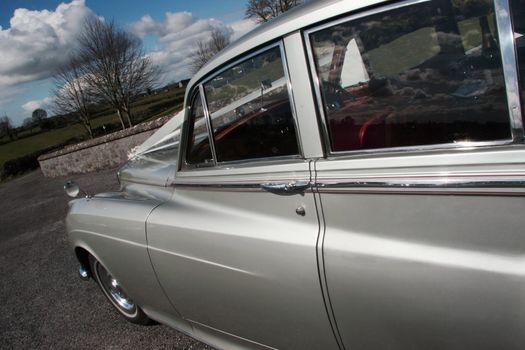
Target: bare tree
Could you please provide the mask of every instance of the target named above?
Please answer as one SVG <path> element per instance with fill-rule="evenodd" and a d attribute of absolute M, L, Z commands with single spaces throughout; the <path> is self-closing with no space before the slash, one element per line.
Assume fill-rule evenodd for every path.
<path fill-rule="evenodd" d="M 54 77 L 54 83 L 55 87 L 53 91 L 54 99 L 53 108 L 54 114 L 72 114 L 81 122 L 91 138 L 93 138 L 93 133 L 90 119 L 91 119 L 90 111 L 91 93 L 90 88 L 83 74 L 83 63 L 78 59 L 73 57 L 64 65 L 58 69 Z"/>
<path fill-rule="evenodd" d="M 123 128 L 133 125 L 131 106 L 132 99 L 141 93 L 154 86 L 160 75 L 159 70 L 144 53 L 140 39 L 120 28 L 112 21 L 103 21 L 93 17 L 85 22 L 82 33 L 78 39 L 79 46 L 78 53 L 78 59 L 84 63 L 82 73 L 86 82 L 95 96 L 112 106 L 116 111 L 120 119 Z"/>
<path fill-rule="evenodd" d="M 249 0 L 246 8 L 245 13 L 246 18 L 251 18 L 255 19 L 259 23 L 266 22 L 273 18 L 274 18 L 287 11 L 303 2 L 302 0 Z"/>
<path fill-rule="evenodd" d="M 0 137 L 8 136 L 11 141 L 14 140 L 15 136 L 16 136 L 10 118 L 6 115 L 2 116 L 4 117 L 0 117 Z"/>
<path fill-rule="evenodd" d="M 227 46 L 229 45 L 230 41 L 229 36 L 223 31 L 219 29 L 216 29 L 212 31 L 210 39 L 206 42 L 201 40 L 197 41 L 196 46 L 194 50 L 191 55 L 192 62 L 191 67 L 192 72 L 195 73 L 201 68 L 215 55 Z"/>

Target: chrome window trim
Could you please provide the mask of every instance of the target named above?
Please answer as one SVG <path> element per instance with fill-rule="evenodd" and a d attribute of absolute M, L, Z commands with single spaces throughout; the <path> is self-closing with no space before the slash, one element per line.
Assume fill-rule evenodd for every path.
<path fill-rule="evenodd" d="M 205 93 L 203 84 L 199 84 L 199 90 L 203 107 L 204 114 L 205 116 L 207 129 L 210 143 L 210 150 L 212 154 L 213 165 L 211 166 L 216 166 L 217 164 L 217 160 L 213 136 L 213 131 L 211 126 L 211 122 L 210 115 L 207 104 L 207 101 Z"/>
<path fill-rule="evenodd" d="M 266 166 L 281 164 L 294 163 L 298 160 L 301 164 L 305 159 L 300 155 L 291 155 L 287 156 L 282 156 L 270 157 L 256 158 L 248 160 L 238 160 L 234 161 L 222 162 L 217 163 L 216 169 L 229 169 L 248 168 L 256 166 Z"/>
<path fill-rule="evenodd" d="M 498 40 L 500 40 L 500 27 L 503 28 L 507 41 L 503 50 L 503 44 L 499 44 L 503 62 L 513 61 L 513 68 L 510 74 L 505 73 L 505 65 L 501 64 L 505 77 L 507 100 L 509 104 L 509 116 L 511 132 L 511 138 L 503 140 L 466 142 L 396 147 L 384 148 L 374 148 L 362 150 L 338 151 L 332 151 L 331 139 L 323 103 L 320 84 L 315 63 L 310 35 L 321 30 L 369 16 L 401 8 L 432 1 L 433 0 L 405 0 L 400 2 L 385 5 L 353 14 L 304 30 L 303 35 L 311 79 L 317 105 L 317 111 L 320 121 L 323 141 L 326 151 L 325 157 L 355 156 L 375 154 L 379 155 L 392 153 L 428 151 L 435 150 L 470 150 L 478 148 L 518 144 L 523 141 L 523 128 L 521 116 L 521 108 L 519 94 L 517 68 L 513 33 L 510 21 L 510 12 L 508 0 L 494 0 L 495 14 L 497 19 L 499 13 L 497 3 L 505 3 L 507 10 L 507 24 L 498 19 Z M 514 110 L 510 108 L 509 88 L 507 81 L 507 75 L 509 80 L 517 85 L 513 87 L 517 92 L 518 102 Z M 512 47 L 508 42 L 509 29 L 512 42 Z"/>
<path fill-rule="evenodd" d="M 284 46 L 284 42 L 281 38 L 280 43 L 280 49 L 283 66 L 284 73 L 286 81 L 288 96 L 296 134 L 296 141 L 298 149 L 298 156 L 304 158 L 304 154 L 302 146 L 302 140 L 298 123 L 298 119 L 295 105 L 295 101 L 293 95 L 293 87 L 291 83 L 288 67 L 288 62 Z"/>
<path fill-rule="evenodd" d="M 509 140 L 484 141 L 474 142 L 462 142 L 442 144 L 438 144 L 415 146 L 392 147 L 388 148 L 376 148 L 363 150 L 351 151 L 330 152 L 328 156 L 338 157 L 343 156 L 357 156 L 382 155 L 397 154 L 401 155 L 407 153 L 437 151 L 471 151 L 475 149 L 481 149 L 491 147 L 514 145 L 514 141 L 509 139 Z"/>
<path fill-rule="evenodd" d="M 204 168 L 204 169 L 208 169 L 215 165 L 215 158 L 213 158 L 214 163 L 206 164 L 191 164 L 186 161 L 187 152 L 188 148 L 189 134 L 189 119 L 191 115 L 191 109 L 196 98 L 199 96 L 201 97 L 201 102 L 203 105 L 203 109 L 206 119 L 206 109 L 204 109 L 204 104 L 200 90 L 201 86 L 197 84 L 192 90 L 190 94 L 188 94 L 190 103 L 186 108 L 184 119 L 182 127 L 182 132 L 181 139 L 179 145 L 180 150 L 179 151 L 179 162 L 180 166 L 178 168 L 179 171 L 186 171 Z M 209 127 L 207 124 L 208 137 L 210 137 L 210 132 Z M 212 152 L 212 158 L 214 155 Z"/>
<path fill-rule="evenodd" d="M 243 160 L 219 163 L 213 167 L 209 167 L 191 168 L 186 170 L 217 170 L 224 171 L 222 170 L 243 169 L 247 169 L 255 167 L 259 167 L 272 166 L 286 164 L 303 164 L 308 161 L 299 155 L 294 155 L 292 156 L 287 156 L 269 157 L 253 159 L 249 161 Z"/>
<path fill-rule="evenodd" d="M 517 143 L 524 141 L 523 121 L 522 116 L 520 94 L 518 75 L 518 71 L 514 33 L 511 20 L 511 12 L 509 0 L 494 0 L 495 14 L 497 24 L 499 45 L 502 59 L 503 70 L 507 94 L 507 100 L 510 116 L 511 130 L 513 141 Z"/>
<path fill-rule="evenodd" d="M 288 66 L 283 40 L 279 39 L 278 41 L 263 47 L 247 55 L 237 59 L 204 79 L 197 85 L 201 94 L 201 99 L 203 102 L 212 151 L 214 163 L 209 165 L 190 167 L 187 166 L 180 170 L 189 170 L 208 169 L 212 167 L 219 169 L 228 169 L 234 167 L 238 167 L 239 163 L 247 166 L 259 166 L 263 163 L 269 165 L 282 162 L 282 160 L 291 160 L 304 159 L 297 116 L 293 94 L 292 87 L 288 70 Z M 279 47 L 288 96 L 296 135 L 295 136 L 298 149 L 298 153 L 294 155 L 272 157 L 254 158 L 231 161 L 217 162 L 213 133 L 211 122 L 211 116 L 208 109 L 205 89 L 204 85 L 215 77 L 228 70 L 238 64 L 274 48 Z"/>

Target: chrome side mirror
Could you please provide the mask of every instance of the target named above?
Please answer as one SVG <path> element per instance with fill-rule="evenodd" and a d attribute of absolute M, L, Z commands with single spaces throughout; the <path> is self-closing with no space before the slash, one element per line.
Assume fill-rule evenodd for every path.
<path fill-rule="evenodd" d="M 82 190 L 76 182 L 69 180 L 64 184 L 64 189 L 67 195 L 73 198 L 77 197 L 81 192 L 87 198 L 91 197 L 86 192 Z"/>

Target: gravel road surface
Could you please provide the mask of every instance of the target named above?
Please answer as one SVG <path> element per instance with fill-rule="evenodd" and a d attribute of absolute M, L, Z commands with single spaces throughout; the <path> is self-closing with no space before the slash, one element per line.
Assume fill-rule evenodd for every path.
<path fill-rule="evenodd" d="M 0 349 L 199 349 L 211 349 L 205 345 L 166 326 L 158 325 L 145 327 L 128 323 L 114 311 L 93 281 L 83 282 L 77 276 L 77 262 L 66 238 L 64 220 L 69 199 L 61 188 L 66 178 L 50 179 L 44 178 L 39 170 L 0 186 Z M 118 190 L 115 169 L 97 173 L 71 177 L 90 193 Z"/>

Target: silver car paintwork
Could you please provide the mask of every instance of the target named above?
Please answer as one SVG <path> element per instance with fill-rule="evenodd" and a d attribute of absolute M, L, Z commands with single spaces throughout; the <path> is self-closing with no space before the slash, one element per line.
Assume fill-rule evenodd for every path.
<path fill-rule="evenodd" d="M 225 165 L 215 168 L 176 172 L 174 163 L 158 164 L 140 156 L 121 170 L 122 192 L 73 201 L 67 222 L 72 244 L 94 254 L 122 284 L 149 316 L 217 347 L 226 349 L 301 348 L 324 349 L 339 348 L 376 349 L 392 348 L 401 349 L 516 349 L 523 348 L 525 247 L 522 230 L 525 225 L 525 146 L 519 145 L 476 147 L 467 144 L 458 149 L 410 149 L 323 158 L 322 123 L 317 117 L 301 28 L 335 16 L 384 1 L 319 1 L 300 8 L 247 35 L 203 68 L 189 83 L 187 94 L 212 72 L 243 53 L 279 38 L 283 40 L 304 160 L 284 160 Z M 310 179 L 313 188 L 303 195 L 281 196 L 259 190 L 262 183 Z M 137 153 L 142 154 L 180 124 L 178 120 L 153 137 Z M 294 212 L 301 205 L 307 210 L 304 218 Z M 515 84 L 508 92 L 515 104 Z M 507 83 L 514 84 L 512 75 L 506 75 Z"/>
<path fill-rule="evenodd" d="M 189 320 L 276 348 L 329 349 L 337 347 L 330 328 L 319 286 L 317 266 L 316 247 L 319 227 L 313 194 L 310 190 L 302 195 L 281 196 L 260 190 L 260 183 L 276 181 L 310 181 L 310 171 L 308 162 L 301 161 L 282 165 L 245 167 L 241 169 L 222 169 L 179 173 L 174 183 L 175 192 L 171 200 L 157 208 L 148 219 L 147 230 L 152 263 L 168 296 L 177 309 Z M 307 209 L 304 217 L 294 213 L 299 205 Z M 214 188 L 199 187 L 199 184 L 213 184 Z"/>
<path fill-rule="evenodd" d="M 525 238 L 523 232 L 525 200 L 525 148 L 489 152 L 467 152 L 452 154 L 428 154 L 415 157 L 394 156 L 371 159 L 345 159 L 316 162 L 316 171 L 325 228 L 323 250 L 327 284 L 334 313 L 343 342 L 347 348 L 366 349 L 402 348 L 471 349 L 521 349 L 525 343 L 523 328 L 523 296 L 525 265 Z M 485 186 L 468 186 L 472 181 L 485 182 Z M 501 187 L 515 183 L 520 187 Z"/>

